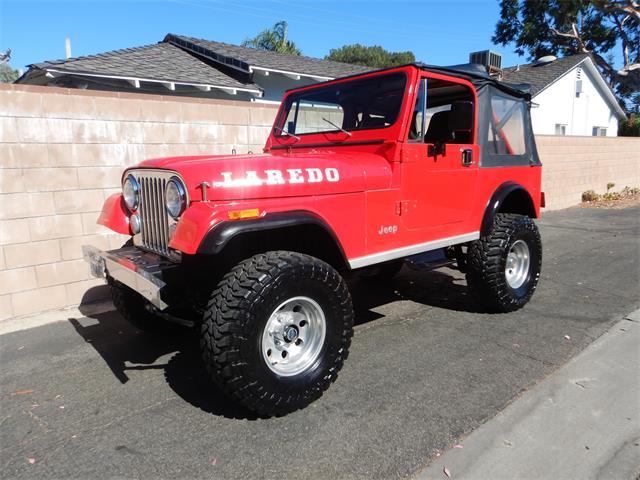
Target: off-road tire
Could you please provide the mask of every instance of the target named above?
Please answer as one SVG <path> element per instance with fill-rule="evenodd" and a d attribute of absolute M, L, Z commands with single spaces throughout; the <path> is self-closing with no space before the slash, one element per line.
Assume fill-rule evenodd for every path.
<path fill-rule="evenodd" d="M 107 281 L 110 287 L 112 300 L 115 307 L 119 314 L 128 322 L 137 328 L 144 331 L 151 332 L 156 331 L 165 326 L 167 322 L 156 316 L 146 308 L 147 301 L 140 295 L 125 285 L 110 278 Z"/>
<path fill-rule="evenodd" d="M 125 285 L 109 277 L 107 280 L 110 288 L 112 300 L 115 307 L 118 312 L 125 320 L 141 330 L 149 332 L 155 332 L 160 328 L 166 326 L 167 322 L 151 313 L 146 307 L 147 302 L 142 296 Z M 130 238 L 122 247 L 133 247 L 133 242 Z"/>
<path fill-rule="evenodd" d="M 542 248 L 540 235 L 536 225 L 532 219 L 526 216 L 515 214 L 497 214 L 492 225 L 490 232 L 471 244 L 468 249 L 466 278 L 469 287 L 479 301 L 492 311 L 499 312 L 509 312 L 522 308 L 531 298 L 537 286 L 540 276 L 542 256 Z M 505 270 L 508 254 L 514 243 L 520 239 L 527 245 L 529 253 L 529 265 L 528 272 L 523 284 L 517 288 L 512 288 L 507 281 Z"/>
<path fill-rule="evenodd" d="M 229 397 L 262 416 L 280 416 L 304 407 L 321 396 L 335 379 L 347 356 L 353 331 L 354 314 L 350 295 L 345 281 L 331 266 L 316 258 L 307 255 L 285 251 L 273 251 L 259 254 L 241 262 L 225 275 L 211 295 L 203 319 L 201 330 L 201 351 L 204 363 L 211 378 Z M 326 319 L 326 333 L 318 359 L 307 370 L 292 376 L 282 376 L 272 372 L 262 354 L 262 338 L 265 325 L 272 314 L 283 301 L 298 296 L 310 297 L 321 306 Z"/>

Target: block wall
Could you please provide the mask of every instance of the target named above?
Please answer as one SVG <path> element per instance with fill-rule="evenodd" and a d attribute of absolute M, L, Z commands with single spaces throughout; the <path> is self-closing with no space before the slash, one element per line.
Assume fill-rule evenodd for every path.
<path fill-rule="evenodd" d="M 165 156 L 261 152 L 277 110 L 276 106 L 243 102 L 123 93 L 88 91 L 46 87 L 0 84 L 0 320 L 102 299 L 107 293 L 102 280 L 89 278 L 87 266 L 81 257 L 81 246 L 88 243 L 106 249 L 119 247 L 125 239 L 96 224 L 98 214 L 106 197 L 119 190 L 122 170 L 144 159 Z"/>
<path fill-rule="evenodd" d="M 538 135 L 535 140 L 543 166 L 542 188 L 545 193 L 547 210 L 561 209 L 580 204 L 583 191 L 592 190 L 599 194 L 607 192 L 607 183 L 614 183 L 613 191 L 619 191 L 626 187 L 640 188 L 640 137 L 602 137 L 554 136 Z"/>
<path fill-rule="evenodd" d="M 120 179 L 123 168 L 147 158 L 175 155 L 220 154 L 261 152 L 277 110 L 273 105 L 152 95 L 74 90 L 45 87 L 0 84 L 0 320 L 103 299 L 107 293 L 102 280 L 91 279 L 81 255 L 81 245 L 91 244 L 103 249 L 118 248 L 126 240 L 95 223 L 105 197 L 120 190 Z M 538 136 L 537 141 L 543 167 L 543 184 L 548 210 L 568 207 L 579 203 L 583 192 L 590 189 L 603 194 L 609 182 L 615 183 L 617 191 L 625 186 L 640 187 L 640 138 L 572 137 Z"/>

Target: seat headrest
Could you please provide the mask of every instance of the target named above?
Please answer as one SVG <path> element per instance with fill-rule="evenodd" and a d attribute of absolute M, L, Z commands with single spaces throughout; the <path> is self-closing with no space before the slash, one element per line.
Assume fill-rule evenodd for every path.
<path fill-rule="evenodd" d="M 449 129 L 453 132 L 467 132 L 471 131 L 473 123 L 473 102 L 469 101 L 457 101 L 452 103 L 449 119 Z"/>

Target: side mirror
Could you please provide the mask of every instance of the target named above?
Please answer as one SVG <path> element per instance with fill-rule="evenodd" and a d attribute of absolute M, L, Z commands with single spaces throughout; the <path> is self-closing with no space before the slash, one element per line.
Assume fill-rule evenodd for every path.
<path fill-rule="evenodd" d="M 287 124 L 287 133 L 293 133 L 295 129 L 295 125 L 294 121 L 289 121 Z"/>
<path fill-rule="evenodd" d="M 467 101 L 458 101 L 452 103 L 449 118 L 449 131 L 456 133 L 470 133 L 472 130 L 474 113 L 473 102 Z"/>

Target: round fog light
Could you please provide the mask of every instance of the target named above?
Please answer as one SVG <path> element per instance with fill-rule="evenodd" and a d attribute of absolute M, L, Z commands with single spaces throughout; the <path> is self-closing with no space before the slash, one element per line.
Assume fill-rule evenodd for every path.
<path fill-rule="evenodd" d="M 130 226 L 133 233 L 136 234 L 140 233 L 141 227 L 140 217 L 136 214 L 130 216 Z"/>

